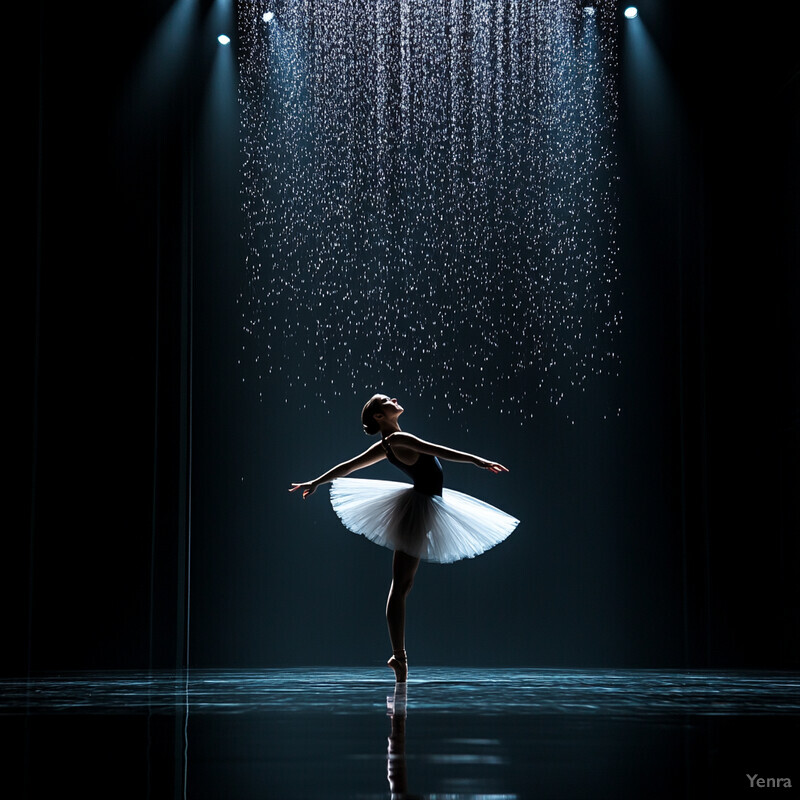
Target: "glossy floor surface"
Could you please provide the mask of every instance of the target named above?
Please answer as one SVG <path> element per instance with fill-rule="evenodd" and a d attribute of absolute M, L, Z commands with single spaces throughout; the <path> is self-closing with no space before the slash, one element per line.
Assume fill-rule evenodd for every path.
<path fill-rule="evenodd" d="M 770 789 L 785 798 L 800 793 L 800 677 L 798 673 L 415 668 L 406 687 L 394 687 L 389 670 L 367 669 L 324 668 L 178 673 L 76 673 L 0 682 L 0 719 L 5 777 L 20 789 L 16 797 L 51 797 L 57 788 L 74 787 L 83 797 L 198 798 L 449 798 L 690 798 L 751 796 Z M 784 781 L 758 787 L 758 778 Z"/>

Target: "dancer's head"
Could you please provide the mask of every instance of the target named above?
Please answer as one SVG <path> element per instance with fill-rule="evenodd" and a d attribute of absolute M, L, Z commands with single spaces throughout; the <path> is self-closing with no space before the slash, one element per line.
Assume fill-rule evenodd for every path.
<path fill-rule="evenodd" d="M 389 423 L 397 419 L 404 409 L 399 404 L 396 398 L 392 398 L 384 394 L 376 394 L 366 403 L 362 411 L 361 419 L 364 432 L 369 435 L 377 434 L 381 430 L 382 424 Z"/>

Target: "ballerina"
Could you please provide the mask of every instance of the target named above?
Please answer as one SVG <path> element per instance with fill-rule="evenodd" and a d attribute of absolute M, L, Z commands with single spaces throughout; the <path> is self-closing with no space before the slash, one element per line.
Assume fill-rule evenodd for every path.
<path fill-rule="evenodd" d="M 334 510 L 348 529 L 394 551 L 392 566 L 392 580 L 387 601 L 386 614 L 393 654 L 387 663 L 393 669 L 397 683 L 407 682 L 408 664 L 405 646 L 405 601 L 412 587 L 420 560 L 447 563 L 480 554 L 507 538 L 520 521 L 488 504 L 460 492 L 443 488 L 443 472 L 439 459 L 472 464 L 496 474 L 510 471 L 502 464 L 425 441 L 400 429 L 398 419 L 404 410 L 397 400 L 384 394 L 375 394 L 364 406 L 361 419 L 364 432 L 369 435 L 381 434 L 381 440 L 359 455 L 334 467 L 312 481 L 291 484 L 290 492 L 300 490 L 305 500 L 321 485 L 331 481 L 330 499 Z M 413 479 L 413 486 L 403 482 L 346 478 L 352 472 L 375 464 L 385 458 Z"/>

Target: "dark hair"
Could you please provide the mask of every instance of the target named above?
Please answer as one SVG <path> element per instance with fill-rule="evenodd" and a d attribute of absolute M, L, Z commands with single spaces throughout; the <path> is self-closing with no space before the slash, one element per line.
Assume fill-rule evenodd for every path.
<path fill-rule="evenodd" d="M 366 435 L 374 435 L 379 432 L 379 426 L 374 418 L 374 414 L 378 412 L 384 401 L 382 395 L 375 395 L 364 405 L 361 416 L 362 427 Z"/>

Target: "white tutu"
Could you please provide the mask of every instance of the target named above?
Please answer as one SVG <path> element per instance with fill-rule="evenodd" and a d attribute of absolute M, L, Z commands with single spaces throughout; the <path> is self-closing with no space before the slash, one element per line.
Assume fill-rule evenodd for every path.
<path fill-rule="evenodd" d="M 463 493 L 445 488 L 442 496 L 430 496 L 417 491 L 409 483 L 381 480 L 349 478 L 337 478 L 331 483 L 330 496 L 333 509 L 348 529 L 392 550 L 399 550 L 428 561 L 448 563 L 480 554 L 506 539 L 518 524 L 518 520 L 493 506 Z"/>

